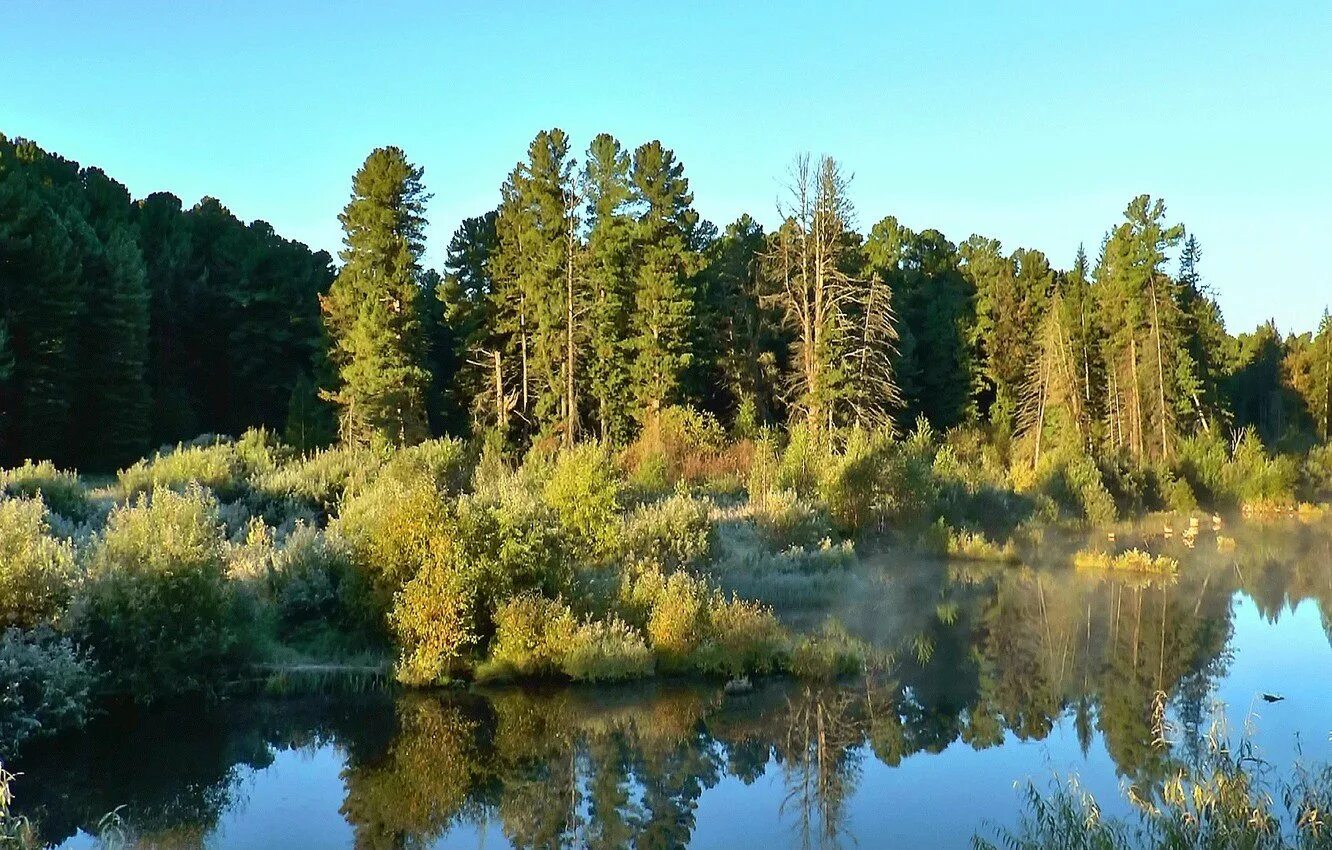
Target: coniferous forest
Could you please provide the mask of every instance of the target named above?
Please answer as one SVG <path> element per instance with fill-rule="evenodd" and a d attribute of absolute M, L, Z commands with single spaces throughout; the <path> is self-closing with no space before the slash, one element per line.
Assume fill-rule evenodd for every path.
<path fill-rule="evenodd" d="M 956 243 L 934 230 L 912 231 L 889 215 L 864 228 L 848 197 L 849 172 L 831 157 L 796 159 L 775 230 L 746 215 L 722 227 L 699 218 L 683 162 L 657 140 L 631 148 L 603 133 L 580 151 L 563 131 L 541 131 L 500 187 L 500 203 L 457 227 L 440 270 L 422 264 L 429 192 L 424 174 L 396 147 L 376 149 L 352 179 L 352 197 L 340 216 L 346 242 L 337 260 L 284 238 L 263 221 L 243 223 L 211 196 L 188 208 L 166 192 L 135 199 L 112 177 L 21 140 L 0 140 L 0 462 L 47 459 L 64 466 L 112 472 L 160 445 L 263 426 L 303 451 L 343 439 L 411 444 L 432 436 L 488 434 L 517 450 L 544 440 L 598 439 L 625 446 L 669 407 L 689 408 L 739 436 L 799 422 L 820 433 L 850 427 L 909 431 L 921 416 L 937 429 L 978 426 L 1003 453 L 1038 456 L 1063 443 L 1138 466 L 1170 462 L 1183 435 L 1254 430 L 1269 449 L 1301 451 L 1328 438 L 1332 416 L 1332 323 L 1326 313 L 1312 332 L 1284 334 L 1271 324 L 1231 334 L 1204 276 L 1204 244 L 1150 195 L 1132 198 L 1096 245 L 1011 249 L 978 234 Z"/>
<path fill-rule="evenodd" d="M 829 156 L 794 158 L 778 206 L 720 226 L 700 218 L 684 164 L 658 140 L 631 147 L 604 133 L 582 145 L 555 129 L 539 132 L 499 186 L 499 205 L 460 223 L 439 269 L 424 262 L 429 178 L 399 147 L 375 148 L 352 177 L 337 258 L 237 218 L 211 196 L 190 207 L 166 192 L 137 199 L 111 176 L 20 140 L 0 137 L 0 757 L 88 723 L 112 705 L 325 687 L 323 676 L 386 687 L 517 681 L 612 682 L 662 676 L 723 683 L 727 694 L 749 692 L 752 677 L 785 676 L 822 687 L 850 676 L 909 682 L 953 630 L 1004 658 L 1031 618 L 962 622 L 946 587 L 1001 588 L 1032 576 L 1046 618 L 1044 573 L 1137 594 L 1174 587 L 1183 573 L 1199 588 L 1238 545 L 1225 523 L 1252 517 L 1244 559 L 1262 561 L 1264 521 L 1287 522 L 1283 564 L 1324 547 L 1332 484 L 1332 316 L 1297 334 L 1267 324 L 1233 334 L 1207 281 L 1204 242 L 1150 195 L 1131 197 L 1092 244 L 1014 248 L 977 234 L 958 241 L 853 207 L 850 170 Z M 1100 702 L 1126 752 L 1158 747 L 1150 722 L 1167 695 L 1191 687 L 1183 667 L 1166 680 L 1164 618 L 1157 655 L 1109 652 Z M 1002 744 L 1004 722 L 1022 737 L 1047 735 L 1064 711 L 1053 697 L 1035 707 L 981 686 L 963 713 L 996 728 L 957 732 L 979 749 Z M 852 597 L 878 599 L 930 624 L 884 648 L 879 619 L 850 628 L 835 615 Z M 12 816 L 0 766 L 0 833 L 41 846 L 29 820 Z M 942 583 L 924 603 L 897 583 L 926 573 Z M 1329 605 L 1326 582 L 1293 566 L 1305 596 Z M 1106 609 L 1117 642 L 1123 596 Z M 983 701 L 1013 699 L 998 720 Z"/>

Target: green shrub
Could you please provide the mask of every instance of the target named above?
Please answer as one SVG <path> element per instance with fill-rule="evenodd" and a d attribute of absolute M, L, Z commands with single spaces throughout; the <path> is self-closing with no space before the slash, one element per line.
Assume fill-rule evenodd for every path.
<path fill-rule="evenodd" d="M 387 612 L 396 593 L 419 572 L 428 559 L 430 546 L 442 527 L 452 520 L 445 496 L 428 475 L 380 475 L 362 490 L 344 500 L 341 511 L 332 528 L 348 545 L 353 562 L 372 592 L 364 602 L 368 618 L 374 619 Z"/>
<path fill-rule="evenodd" d="M 788 646 L 787 636 L 771 609 L 758 603 L 737 598 L 725 599 L 715 593 L 706 612 L 708 623 L 706 640 L 696 652 L 695 668 L 705 674 L 733 677 L 748 673 L 765 674 L 777 669 Z"/>
<path fill-rule="evenodd" d="M 325 625 L 344 631 L 374 631 L 375 624 L 365 622 L 365 610 L 361 598 L 368 588 L 357 581 L 347 546 L 337 535 L 324 533 L 310 526 L 302 525 L 292 532 L 273 556 L 268 581 L 268 592 L 275 605 L 280 631 L 287 636 L 300 629 Z"/>
<path fill-rule="evenodd" d="M 686 669 L 692 661 L 691 656 L 706 636 L 707 612 L 711 592 L 704 582 L 681 571 L 670 575 L 662 582 L 651 607 L 646 629 L 649 642 L 661 668 L 677 672 Z"/>
<path fill-rule="evenodd" d="M 72 631 L 84 646 L 90 648 L 112 687 L 147 701 L 157 696 L 205 689 L 234 662 L 241 645 L 234 597 L 226 581 L 225 542 L 220 532 L 215 499 L 195 486 L 182 493 L 162 488 L 112 512 L 102 535 L 93 546 L 88 579 L 72 609 Z"/>
<path fill-rule="evenodd" d="M 1045 457 L 1036 473 L 1033 489 L 1051 500 L 1068 517 L 1075 518 L 1095 526 L 1110 525 L 1117 519 L 1118 511 L 1114 498 L 1105 485 L 1100 469 L 1091 458 L 1081 453 L 1051 453 Z"/>
<path fill-rule="evenodd" d="M 613 617 L 602 620 L 589 620 L 580 624 L 575 631 L 561 662 L 561 670 L 575 681 L 616 681 L 646 677 L 653 673 L 653 656 L 640 633 L 622 620 Z"/>
<path fill-rule="evenodd" d="M 0 498 L 0 628 L 12 626 L 30 628 L 55 620 L 67 607 L 74 575 L 74 553 L 70 543 L 53 538 L 49 532 L 44 504 L 36 498 Z"/>
<path fill-rule="evenodd" d="M 1307 454 L 1301 471 L 1303 489 L 1309 499 L 1315 500 L 1332 497 L 1332 442 L 1313 447 Z"/>
<path fill-rule="evenodd" d="M 713 550 L 715 532 L 709 517 L 709 503 L 683 494 L 676 494 L 662 501 L 640 507 L 624 518 L 618 537 L 619 555 L 627 561 L 643 563 L 656 562 L 667 568 L 698 564 L 709 559 Z"/>
<path fill-rule="evenodd" d="M 1230 446 L 1216 433 L 1203 433 L 1181 441 L 1179 448 L 1178 473 L 1210 507 L 1288 507 L 1293 505 L 1300 476 L 1299 466 L 1292 457 L 1269 455 L 1254 429 L 1249 426 L 1238 434 Z"/>
<path fill-rule="evenodd" d="M 246 486 L 244 470 L 234 444 L 220 440 L 200 445 L 180 444 L 173 449 L 160 450 L 152 458 L 141 460 L 117 474 L 122 497 L 129 500 L 140 494 L 147 493 L 159 488 L 183 489 L 192 485 L 206 487 L 223 499 L 232 499 L 242 494 Z"/>
<path fill-rule="evenodd" d="M 825 458 L 819 477 L 818 492 L 840 532 L 854 534 L 870 526 L 879 518 L 881 486 L 884 480 L 884 473 L 891 465 L 892 447 L 888 435 L 873 436 L 862 430 L 857 429 L 851 433 L 844 450 L 839 454 Z"/>
<path fill-rule="evenodd" d="M 28 739 L 82 727 L 90 717 L 90 694 L 95 682 L 92 665 L 70 640 L 59 637 L 49 628 L 26 632 L 16 629 L 7 629 L 0 633 L 0 757 L 11 755 Z"/>
<path fill-rule="evenodd" d="M 410 683 L 427 683 L 455 678 L 470 669 L 474 653 L 494 632 L 494 614 L 509 597 L 531 590 L 554 598 L 566 589 L 572 576 L 572 559 L 559 524 L 551 510 L 520 488 L 511 488 L 499 497 L 464 496 L 443 506 L 441 514 L 420 546 L 423 562 L 394 598 L 389 622 L 401 648 L 399 677 Z"/>
<path fill-rule="evenodd" d="M 0 496 L 40 498 L 49 510 L 66 518 L 77 521 L 85 519 L 90 511 L 90 507 L 87 490 L 76 472 L 59 470 L 49 461 L 36 462 L 26 461 L 22 467 L 0 471 Z"/>
<path fill-rule="evenodd" d="M 808 497 L 815 495 L 828 452 L 806 425 L 800 422 L 790 428 L 786 445 L 777 464 L 775 479 L 775 488 L 791 491 L 799 496 Z"/>
<path fill-rule="evenodd" d="M 258 478 L 255 487 L 270 498 L 290 498 L 307 505 L 325 515 L 332 514 L 345 493 L 357 482 L 365 482 L 376 476 L 383 462 L 381 456 L 365 448 L 353 446 L 335 446 L 288 462 Z"/>
<path fill-rule="evenodd" d="M 867 666 L 869 651 L 864 643 L 853 638 L 839 624 L 831 623 L 825 627 L 821 633 L 802 637 L 796 644 L 791 653 L 790 672 L 799 678 L 818 681 L 829 681 L 863 672 Z"/>
<path fill-rule="evenodd" d="M 495 633 L 487 663 L 478 669 L 477 678 L 482 679 L 546 677 L 561 672 L 563 659 L 570 646 L 577 627 L 571 610 L 562 600 L 546 598 L 532 593 L 523 593 L 502 603 L 494 615 Z"/>
<path fill-rule="evenodd" d="M 587 560 L 612 551 L 618 524 L 619 476 L 611 455 L 604 447 L 593 443 L 584 443 L 558 453 L 542 489 L 543 499 L 555 512 L 566 534 L 571 550 Z"/>
<path fill-rule="evenodd" d="M 756 524 L 768 540 L 771 546 L 779 550 L 794 546 L 813 547 L 832 536 L 833 530 L 826 514 L 821 508 L 802 499 L 792 490 L 780 490 L 770 493 L 760 502 L 753 506 L 753 515 Z"/>

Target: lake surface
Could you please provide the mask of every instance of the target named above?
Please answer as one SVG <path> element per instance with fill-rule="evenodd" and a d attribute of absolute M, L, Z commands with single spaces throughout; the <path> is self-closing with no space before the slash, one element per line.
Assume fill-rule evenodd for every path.
<path fill-rule="evenodd" d="M 1184 565 L 1176 581 L 1080 572 L 1068 565 L 1072 542 L 1049 543 L 1035 565 L 949 563 L 889 554 L 868 557 L 850 572 L 782 585 L 774 601 L 791 622 L 809 626 L 830 614 L 887 655 L 884 671 L 866 681 L 819 687 L 773 679 L 746 696 L 725 696 L 717 684 L 674 682 L 607 688 L 580 687 L 234 700 L 214 708 L 180 707 L 105 719 L 84 735 L 45 744 L 18 763 L 17 808 L 36 820 L 45 839 L 63 847 L 90 847 L 100 817 L 118 806 L 127 828 L 146 847 L 716 847 L 967 847 L 972 835 L 1017 822 L 1027 781 L 1046 788 L 1054 774 L 1075 774 L 1111 813 L 1129 811 L 1121 790 L 1131 782 L 1148 794 L 1165 773 L 1167 754 L 1153 745 L 1155 693 L 1163 690 L 1174 758 L 1197 748 L 1223 705 L 1235 735 L 1245 726 L 1277 775 L 1295 763 L 1332 761 L 1332 522 L 1237 524 L 1233 551 L 1220 551 L 1209 529 L 1189 551 L 1177 540 L 1150 539 L 1153 550 L 1177 554 Z"/>

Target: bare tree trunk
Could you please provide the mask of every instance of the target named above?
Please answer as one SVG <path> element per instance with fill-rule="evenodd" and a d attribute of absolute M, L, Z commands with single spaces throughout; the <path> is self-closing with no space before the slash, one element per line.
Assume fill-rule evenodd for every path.
<path fill-rule="evenodd" d="M 575 439 L 577 426 L 577 401 L 575 389 L 575 317 L 574 290 L 575 256 L 575 240 L 574 223 L 571 217 L 568 223 L 567 234 L 566 279 L 566 361 L 565 366 L 566 376 L 565 399 L 565 444 L 572 446 Z M 570 208 L 574 200 L 570 195 Z"/>
<path fill-rule="evenodd" d="M 1158 376 L 1158 393 L 1162 460 L 1169 460 L 1169 454 L 1167 427 L 1167 415 L 1165 405 L 1165 392 L 1162 345 L 1156 283 L 1154 277 L 1151 284 L 1151 293 L 1153 313 L 1153 329 L 1155 340 L 1156 356 Z"/>

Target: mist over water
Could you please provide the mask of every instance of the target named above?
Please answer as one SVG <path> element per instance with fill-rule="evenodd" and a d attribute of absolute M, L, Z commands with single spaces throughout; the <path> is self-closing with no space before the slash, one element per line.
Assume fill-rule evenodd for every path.
<path fill-rule="evenodd" d="M 865 680 L 815 687 L 783 679 L 759 682 L 753 694 L 727 697 L 719 683 L 661 681 L 613 688 L 560 687 L 231 701 L 215 707 L 178 706 L 104 719 L 82 734 L 33 748 L 18 766 L 17 805 L 52 843 L 85 848 L 101 816 L 119 807 L 129 833 L 154 846 L 211 846 L 503 847 L 966 846 L 972 834 L 1015 822 L 1022 806 L 1020 785 L 1074 772 L 1110 813 L 1129 812 L 1124 786 L 1150 796 L 1178 761 L 1199 749 L 1223 712 L 1233 737 L 1247 729 L 1275 774 L 1332 758 L 1332 520 L 1234 523 L 1228 551 L 1206 530 L 1191 549 L 1150 520 L 1118 539 L 1177 556 L 1182 566 L 1175 577 L 1076 570 L 1069 555 L 1087 539 L 1048 539 L 1026 564 L 945 561 L 891 552 L 866 554 L 843 570 L 784 583 L 772 601 L 791 624 L 815 628 L 831 617 L 883 654 L 883 668 Z M 1156 692 L 1165 691 L 1168 750 L 1154 746 Z"/>

